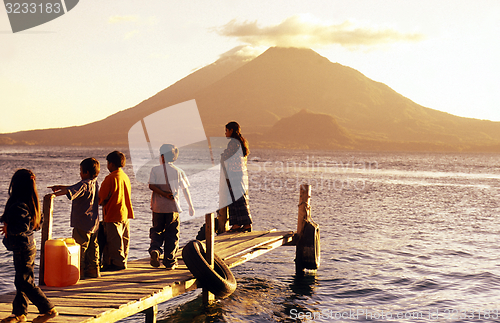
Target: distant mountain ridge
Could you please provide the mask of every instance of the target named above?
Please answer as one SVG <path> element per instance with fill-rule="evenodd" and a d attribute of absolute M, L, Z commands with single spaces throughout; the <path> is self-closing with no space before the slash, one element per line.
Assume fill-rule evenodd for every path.
<path fill-rule="evenodd" d="M 293 115 L 280 119 L 265 135 L 260 142 L 281 143 L 284 148 L 294 148 L 335 149 L 354 148 L 354 138 L 342 127 L 337 122 L 331 115 L 313 113 L 305 109 Z"/>
<path fill-rule="evenodd" d="M 0 135 L 0 144 L 75 145 L 92 145 L 115 146 L 127 145 L 127 132 L 134 123 L 152 113 L 177 103 L 192 99 L 196 100 L 207 136 L 223 136 L 223 127 L 229 120 L 236 120 L 242 125 L 243 133 L 253 140 L 251 144 L 260 147 L 302 147 L 330 149 L 417 150 L 476 151 L 500 151 L 500 123 L 460 117 L 421 106 L 396 92 L 386 85 L 372 80 L 354 69 L 332 62 L 309 49 L 289 48 L 271 48 L 259 56 L 248 62 L 241 59 L 222 59 L 191 74 L 150 98 L 129 109 L 121 111 L 103 120 L 79 127 L 30 131 Z M 301 136 L 296 137 L 289 129 L 301 127 Z M 314 121 L 301 123 L 300 114 Z"/>

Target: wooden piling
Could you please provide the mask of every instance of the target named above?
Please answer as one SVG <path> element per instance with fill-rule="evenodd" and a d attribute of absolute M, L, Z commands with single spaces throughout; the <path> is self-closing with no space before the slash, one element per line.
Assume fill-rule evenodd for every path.
<path fill-rule="evenodd" d="M 312 220 L 310 203 L 311 191 L 311 185 L 302 184 L 300 187 L 300 193 L 298 209 L 298 215 L 297 230 L 295 238 L 296 244 L 296 257 L 295 262 L 296 268 L 296 272 L 300 273 L 304 271 L 304 269 L 316 270 L 319 266 L 320 260 L 320 243 L 319 226 Z"/>
<path fill-rule="evenodd" d="M 211 268 L 214 268 L 214 248 L 215 228 L 214 213 L 210 213 L 205 215 L 206 226 L 205 227 L 205 233 L 206 253 L 205 257 L 207 262 Z M 215 300 L 214 294 L 204 287 L 202 290 L 203 304 L 208 305 Z"/>
<path fill-rule="evenodd" d="M 39 285 L 45 285 L 44 278 L 45 269 L 45 265 L 44 261 L 45 253 L 44 246 L 46 241 L 52 239 L 53 214 L 53 208 L 54 194 L 48 194 L 44 196 L 43 203 L 43 220 L 41 236 L 41 247 L 39 273 Z"/>
<path fill-rule="evenodd" d="M 298 214 L 297 229 L 297 233 L 300 237 L 302 235 L 304 227 L 307 221 L 311 220 L 310 207 L 311 190 L 311 186 L 303 183 L 300 187 L 299 197 Z"/>
<path fill-rule="evenodd" d="M 156 304 L 144 311 L 143 312 L 145 315 L 145 323 L 156 323 L 157 321 L 158 305 Z"/>
<path fill-rule="evenodd" d="M 229 224 L 228 211 L 228 207 L 225 207 L 217 211 L 218 226 L 217 230 L 218 234 L 220 234 L 229 231 Z"/>

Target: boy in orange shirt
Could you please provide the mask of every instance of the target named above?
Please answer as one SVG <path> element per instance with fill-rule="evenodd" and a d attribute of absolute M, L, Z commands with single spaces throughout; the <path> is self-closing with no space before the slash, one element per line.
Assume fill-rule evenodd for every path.
<path fill-rule="evenodd" d="M 104 248 L 102 264 L 103 266 L 102 271 L 114 271 L 126 269 L 129 249 L 130 232 L 129 229 L 129 219 L 133 219 L 134 215 L 131 200 L 131 186 L 129 178 L 122 169 L 125 165 L 126 161 L 125 155 L 118 151 L 113 151 L 106 156 L 107 166 L 110 173 L 104 180 L 101 185 L 99 192 L 99 205 L 102 205 L 104 231 L 106 238 L 106 244 Z"/>

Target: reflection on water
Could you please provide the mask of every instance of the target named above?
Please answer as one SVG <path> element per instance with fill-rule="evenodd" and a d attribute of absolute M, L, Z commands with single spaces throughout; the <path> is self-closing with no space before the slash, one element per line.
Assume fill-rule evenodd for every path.
<path fill-rule="evenodd" d="M 237 277 L 238 283 L 238 288 L 229 298 L 218 300 L 205 309 L 202 303 L 202 294 L 198 291 L 189 293 L 159 306 L 158 322 L 183 322 L 187 323 L 194 322 L 255 322 L 272 321 L 287 320 L 290 310 L 296 308 L 296 301 L 313 295 L 314 289 L 318 283 L 315 271 L 311 271 L 298 275 L 292 275 L 290 284 L 278 284 L 273 280 L 269 280 L 259 277 Z"/>
<path fill-rule="evenodd" d="M 309 271 L 305 270 L 307 271 L 296 273 L 293 277 L 293 283 L 288 287 L 294 292 L 296 297 L 303 296 L 312 296 L 315 288 L 318 283 L 316 275 L 316 271 Z"/>

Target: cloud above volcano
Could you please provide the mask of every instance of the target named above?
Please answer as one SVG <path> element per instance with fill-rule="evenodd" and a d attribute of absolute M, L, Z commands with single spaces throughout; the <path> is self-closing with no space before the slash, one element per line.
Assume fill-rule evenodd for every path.
<path fill-rule="evenodd" d="M 234 37 L 247 44 L 255 46 L 309 47 L 307 48 L 323 47 L 331 45 L 339 45 L 347 48 L 354 49 L 360 47 L 368 47 L 399 42 L 417 42 L 423 40 L 424 36 L 418 33 L 404 33 L 391 28 L 387 28 L 368 26 L 349 21 L 345 21 L 338 24 L 326 23 L 307 15 L 295 15 L 283 20 L 280 24 L 265 26 L 260 26 L 257 21 L 248 21 L 240 22 L 233 20 L 214 30 L 221 35 L 228 37 Z"/>

